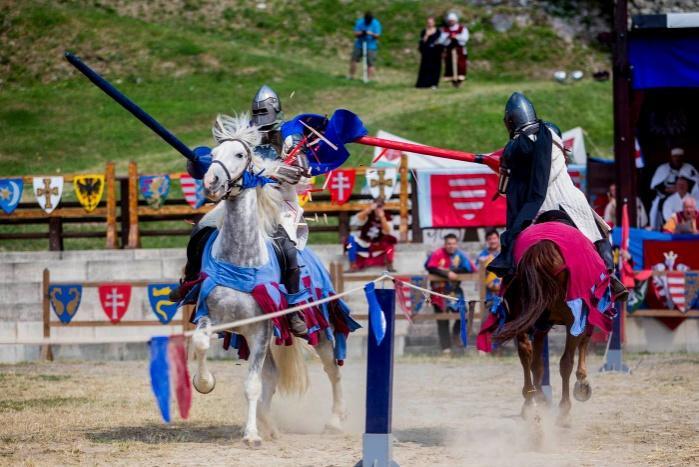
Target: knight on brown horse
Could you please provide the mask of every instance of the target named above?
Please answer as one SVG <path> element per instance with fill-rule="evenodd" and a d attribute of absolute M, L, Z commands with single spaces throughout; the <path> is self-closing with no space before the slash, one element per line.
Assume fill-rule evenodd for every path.
<path fill-rule="evenodd" d="M 574 394 L 578 401 L 587 401 L 591 395 L 591 388 L 587 378 L 586 357 L 587 345 L 594 326 L 605 332 L 611 332 L 613 310 L 610 289 L 610 277 L 593 244 L 577 229 L 563 211 L 550 211 L 540 216 L 536 224 L 524 230 L 516 241 L 513 254 L 516 265 L 516 271 L 504 294 L 506 309 L 505 323 L 494 335 L 495 341 L 501 343 L 516 338 L 518 352 L 524 374 L 523 395 L 525 399 L 523 414 L 538 400 L 544 399 L 541 387 L 544 370 L 542 352 L 545 337 L 553 325 L 564 325 L 566 329 L 565 349 L 560 361 L 560 372 L 562 381 L 559 421 L 566 425 L 571 406 L 569 381 L 574 365 L 575 352 L 579 353 Z"/>

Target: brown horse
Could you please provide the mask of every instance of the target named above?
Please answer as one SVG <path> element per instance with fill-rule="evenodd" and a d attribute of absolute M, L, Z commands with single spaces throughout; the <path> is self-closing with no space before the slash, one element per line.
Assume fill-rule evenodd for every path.
<path fill-rule="evenodd" d="M 571 407 L 569 381 L 573 368 L 576 349 L 579 353 L 576 375 L 577 379 L 573 392 L 576 400 L 585 401 L 591 397 L 591 387 L 587 380 L 586 353 L 591 330 L 589 326 L 580 336 L 571 336 L 570 331 L 574 318 L 565 301 L 568 279 L 569 275 L 563 258 L 558 248 L 552 241 L 542 240 L 530 247 L 522 257 L 517 266 L 516 272 L 505 293 L 505 301 L 509 308 L 508 321 L 494 337 L 497 342 L 504 342 L 516 338 L 517 348 L 524 374 L 524 386 L 522 392 L 525 400 L 521 414 L 526 417 L 537 401 L 546 401 L 541 387 L 544 370 L 542 352 L 545 337 L 553 325 L 566 325 L 566 336 L 565 349 L 560 361 L 560 372 L 562 379 L 562 396 L 559 406 L 559 423 L 567 426 Z"/>

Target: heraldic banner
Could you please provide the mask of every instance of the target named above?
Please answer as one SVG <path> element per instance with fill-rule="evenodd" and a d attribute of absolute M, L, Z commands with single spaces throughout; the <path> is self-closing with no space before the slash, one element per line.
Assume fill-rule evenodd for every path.
<path fill-rule="evenodd" d="M 417 171 L 418 189 L 418 198 L 420 225 L 423 228 L 470 227 L 505 226 L 506 216 L 506 202 L 504 197 L 493 198 L 497 192 L 498 176 L 487 168 L 479 169 L 463 172 L 457 172 L 452 169 L 433 169 Z"/>

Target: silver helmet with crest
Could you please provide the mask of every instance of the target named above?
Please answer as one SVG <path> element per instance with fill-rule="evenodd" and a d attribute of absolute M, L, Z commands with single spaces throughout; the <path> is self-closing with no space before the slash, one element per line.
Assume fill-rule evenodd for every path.
<path fill-rule="evenodd" d="M 532 125 L 538 121 L 535 109 L 530 100 L 521 93 L 515 91 L 508 100 L 505 107 L 504 121 L 511 138 L 526 127 Z"/>
<path fill-rule="evenodd" d="M 252 102 L 252 123 L 263 131 L 272 129 L 276 125 L 280 123 L 283 119 L 281 102 L 276 92 L 267 85 L 263 85 L 257 92 Z"/>

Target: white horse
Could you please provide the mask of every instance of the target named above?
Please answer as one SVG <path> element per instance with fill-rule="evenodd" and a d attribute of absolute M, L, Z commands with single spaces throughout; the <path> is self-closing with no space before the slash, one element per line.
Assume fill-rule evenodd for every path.
<path fill-rule="evenodd" d="M 212 152 L 212 163 L 204 178 L 204 189 L 207 197 L 220 202 L 216 209 L 222 210 L 219 225 L 219 233 L 211 249 L 213 258 L 238 266 L 255 268 L 267 264 L 269 257 L 266 242 L 278 224 L 279 208 L 282 203 L 278 190 L 272 185 L 243 189 L 241 183 L 245 172 L 259 173 L 260 169 L 271 164 L 255 155 L 254 150 L 261 140 L 257 128 L 249 126 L 247 114 L 239 117 L 218 116 L 213 134 L 220 143 Z M 236 328 L 235 332 L 245 337 L 250 350 L 248 374 L 244 384 L 248 407 L 248 414 L 243 437 L 245 444 L 258 447 L 262 441 L 257 423 L 272 438 L 278 437 L 278 431 L 270 416 L 271 399 L 277 387 L 282 393 L 303 394 L 308 387 L 308 375 L 302 352 L 302 342 L 298 340 L 291 346 L 274 345 L 271 321 L 263 321 L 248 326 Z M 262 315 L 263 311 L 250 294 L 217 285 L 206 300 L 210 315 L 200 319 L 192 339 L 198 367 L 193 378 L 194 387 L 201 393 L 212 392 L 216 380 L 206 365 L 206 352 L 210 345 L 210 327 L 212 322 L 221 323 Z M 322 334 L 320 344 L 315 347 L 331 383 L 333 396 L 332 415 L 325 427 L 330 430 L 340 430 L 340 425 L 346 414 L 342 391 L 340 370 L 334 358 L 332 343 Z"/>

